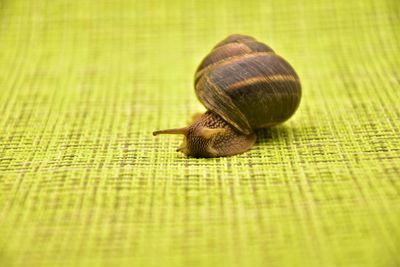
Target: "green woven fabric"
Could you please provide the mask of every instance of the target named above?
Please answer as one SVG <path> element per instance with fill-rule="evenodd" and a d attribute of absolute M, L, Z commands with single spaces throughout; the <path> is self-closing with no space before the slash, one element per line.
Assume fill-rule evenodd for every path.
<path fill-rule="evenodd" d="M 118 1 L 110 0 L 88 1 L 1 0 L 0 8 L 0 266 L 245 266 L 400 266 L 400 5 L 397 0 L 279 1 L 224 0 L 212 1 Z M 185 126 L 193 113 L 204 110 L 194 95 L 193 78 L 197 65 L 216 43 L 232 33 L 241 33 L 253 36 L 269 45 L 292 64 L 302 81 L 303 95 L 300 107 L 294 117 L 282 125 L 258 133 L 258 141 L 250 152 L 229 158 L 190 159 L 175 151 L 181 140 L 179 136 L 151 136 L 153 130 Z"/>

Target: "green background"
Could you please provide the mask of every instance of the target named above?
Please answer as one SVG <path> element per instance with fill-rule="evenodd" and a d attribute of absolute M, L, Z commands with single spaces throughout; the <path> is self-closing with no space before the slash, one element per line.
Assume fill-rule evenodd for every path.
<path fill-rule="evenodd" d="M 0 266 L 282 266 L 400 266 L 400 12 L 398 1 L 309 0 L 305 1 L 235 1 L 229 0 L 207 1 L 33 1 L 1 0 L 0 5 Z M 266 43 L 291 63 L 301 78 L 303 89 L 302 102 L 295 116 L 283 125 L 258 133 L 258 142 L 249 153 L 228 158 L 190 159 L 175 151 L 181 139 L 177 136 L 152 137 L 152 130 L 185 126 L 193 113 L 204 110 L 194 95 L 193 78 L 196 67 L 214 45 L 231 33 L 249 34 Z"/>

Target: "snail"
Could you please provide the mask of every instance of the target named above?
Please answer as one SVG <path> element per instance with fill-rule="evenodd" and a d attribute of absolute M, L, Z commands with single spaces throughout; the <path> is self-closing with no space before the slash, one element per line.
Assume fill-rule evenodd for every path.
<path fill-rule="evenodd" d="M 194 117 L 193 121 L 188 127 L 156 131 L 152 135 L 167 134 L 181 134 L 185 136 L 183 142 L 177 150 L 191 157 L 213 157 L 230 156 L 248 151 L 254 145 L 256 138 L 255 129 L 271 127 L 285 121 L 293 115 L 299 106 L 301 95 L 301 88 L 299 77 L 289 63 L 279 56 L 268 46 L 249 36 L 236 34 L 229 36 L 217 44 L 207 56 L 202 61 L 196 71 L 194 85 L 196 94 L 199 100 L 207 109 L 205 113 Z"/>

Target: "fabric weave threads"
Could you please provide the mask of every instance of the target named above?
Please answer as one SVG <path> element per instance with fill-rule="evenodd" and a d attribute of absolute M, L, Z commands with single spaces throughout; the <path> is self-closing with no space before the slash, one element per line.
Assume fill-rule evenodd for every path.
<path fill-rule="evenodd" d="M 399 4 L 395 1 L 327 1 L 310 0 L 302 1 L 180 1 L 176 0 L 122 1 L 40 1 L 2 0 L 0 7 L 0 266 L 280 266 L 400 266 L 400 105 Z M 250 152 L 235 157 L 211 159 L 191 159 L 175 152 L 181 140 L 176 136 L 152 137 L 153 130 L 185 126 L 193 113 L 204 110 L 193 93 L 194 73 L 199 63 L 214 45 L 231 33 L 248 34 L 265 43 L 290 62 L 300 77 L 303 90 L 302 102 L 294 117 L 282 125 L 258 133 L 258 141 Z"/>

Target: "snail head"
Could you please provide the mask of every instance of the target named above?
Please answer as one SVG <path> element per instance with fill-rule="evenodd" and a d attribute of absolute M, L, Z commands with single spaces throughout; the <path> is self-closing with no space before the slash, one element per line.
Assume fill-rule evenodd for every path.
<path fill-rule="evenodd" d="M 182 143 L 176 151 L 181 152 L 188 156 L 197 158 L 204 157 L 206 158 L 232 155 L 242 153 L 248 150 L 255 143 L 255 134 L 245 135 L 237 131 L 226 123 L 216 123 L 215 118 L 205 115 L 200 118 L 187 127 L 163 130 L 153 132 L 153 135 L 166 134 L 181 134 L 185 136 Z"/>

